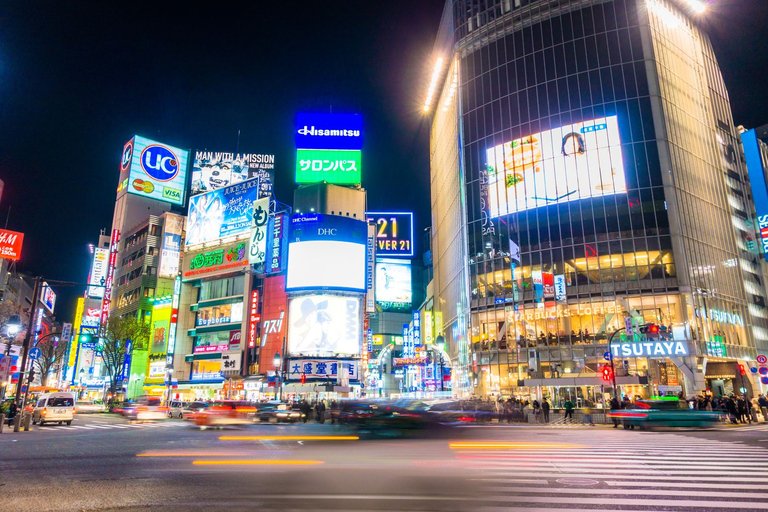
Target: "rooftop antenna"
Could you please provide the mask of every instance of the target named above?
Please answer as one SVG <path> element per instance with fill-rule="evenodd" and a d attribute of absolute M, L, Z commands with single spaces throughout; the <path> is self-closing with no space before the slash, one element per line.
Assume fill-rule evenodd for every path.
<path fill-rule="evenodd" d="M 6 219 L 5 225 L 5 229 L 9 228 L 8 227 L 9 220 L 11 209 L 11 205 L 9 205 L 8 213 Z"/>
<path fill-rule="evenodd" d="M 239 149 L 240 139 L 241 131 L 239 128 L 237 136 L 237 145 L 236 154 L 239 154 Z"/>

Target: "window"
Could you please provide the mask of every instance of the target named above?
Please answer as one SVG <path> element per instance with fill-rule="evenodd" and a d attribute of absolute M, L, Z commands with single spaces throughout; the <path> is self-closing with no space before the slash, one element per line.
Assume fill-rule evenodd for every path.
<path fill-rule="evenodd" d="M 54 398 L 49 399 L 48 407 L 70 407 L 74 405 L 72 398 L 68 397 L 54 397 Z"/>
<path fill-rule="evenodd" d="M 155 294 L 155 289 L 153 288 L 145 288 L 144 291 L 144 297 L 153 297 Z"/>
<path fill-rule="evenodd" d="M 211 300 L 219 298 L 239 295 L 243 294 L 245 276 L 239 276 L 215 281 L 202 282 L 199 294 L 199 301 Z"/>

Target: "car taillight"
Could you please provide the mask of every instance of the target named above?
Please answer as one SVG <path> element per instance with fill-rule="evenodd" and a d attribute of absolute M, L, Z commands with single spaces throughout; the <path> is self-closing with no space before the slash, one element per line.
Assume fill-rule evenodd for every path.
<path fill-rule="evenodd" d="M 47 413 L 47 408 L 44 408 L 41 414 L 44 415 L 48 414 Z"/>
<path fill-rule="evenodd" d="M 458 421 L 465 422 L 472 422 L 476 421 L 475 418 L 471 417 L 460 417 L 459 416 Z"/>
<path fill-rule="evenodd" d="M 167 411 L 170 409 L 167 407 L 159 407 L 159 410 L 162 411 Z"/>
<path fill-rule="evenodd" d="M 73 406 L 72 412 L 74 415 L 77 411 L 75 407 L 74 408 Z"/>
<path fill-rule="evenodd" d="M 145 407 L 137 407 L 136 410 L 139 411 L 145 411 L 148 409 Z"/>

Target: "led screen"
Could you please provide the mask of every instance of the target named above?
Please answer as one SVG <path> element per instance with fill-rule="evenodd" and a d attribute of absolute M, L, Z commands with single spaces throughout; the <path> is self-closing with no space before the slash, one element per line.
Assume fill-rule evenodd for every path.
<path fill-rule="evenodd" d="M 366 215 L 368 223 L 372 222 L 376 224 L 376 255 L 382 257 L 410 257 L 414 255 L 413 240 L 413 213 L 409 212 L 367 212 Z"/>
<path fill-rule="evenodd" d="M 360 315 L 360 298 L 345 297 L 315 294 L 291 299 L 289 305 L 288 351 L 291 355 L 306 354 L 333 354 L 356 355 L 360 353 L 361 320 Z"/>
<path fill-rule="evenodd" d="M 191 246 L 213 241 L 225 237 L 245 234 L 250 231 L 252 221 L 253 203 L 258 199 L 259 179 L 253 179 L 192 197 L 190 201 L 185 246 Z"/>
<path fill-rule="evenodd" d="M 557 203 L 626 192 L 626 187 L 617 116 L 611 116 L 560 127 L 531 135 L 487 149 L 488 189 L 488 201 L 491 218 Z"/>
<path fill-rule="evenodd" d="M 188 151 L 140 137 L 136 136 L 125 146 L 121 170 L 130 165 L 128 181 L 125 185 L 128 193 L 151 198 L 179 205 L 184 204 L 188 158 Z"/>
<path fill-rule="evenodd" d="M 221 152 L 196 151 L 191 178 L 191 196 L 217 189 L 258 177 L 262 180 L 260 187 L 271 191 L 271 177 L 274 170 L 275 155 L 267 154 L 244 154 Z"/>
<path fill-rule="evenodd" d="M 375 296 L 377 302 L 388 302 L 400 304 L 410 304 L 412 299 L 411 263 L 407 261 L 388 259 L 377 259 L 375 273 Z"/>
<path fill-rule="evenodd" d="M 294 242 L 289 245 L 286 290 L 309 289 L 335 289 L 365 292 L 366 254 L 366 243 L 357 243 L 327 240 L 312 240 L 301 242 Z"/>

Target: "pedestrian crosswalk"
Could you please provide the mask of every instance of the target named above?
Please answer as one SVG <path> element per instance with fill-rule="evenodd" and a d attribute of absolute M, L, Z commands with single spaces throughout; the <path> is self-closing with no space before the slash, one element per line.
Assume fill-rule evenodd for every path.
<path fill-rule="evenodd" d="M 168 428 L 187 424 L 173 421 L 138 423 L 126 423 L 104 422 L 93 421 L 87 423 L 67 425 L 47 425 L 34 429 L 38 432 L 52 433 L 66 431 L 83 431 L 88 430 L 92 431 L 107 430 L 127 430 L 163 428 Z"/>
<path fill-rule="evenodd" d="M 564 444 L 562 434 L 552 443 L 532 442 L 456 443 L 451 447 L 455 458 L 467 471 L 469 480 L 477 485 L 481 503 L 476 509 L 482 511 L 517 509 L 530 510 L 547 507 L 551 510 L 627 509 L 632 510 L 690 510 L 700 508 L 710 511 L 729 510 L 768 510 L 768 450 L 736 442 L 707 440 L 670 433 L 601 430 L 572 430 Z"/>

